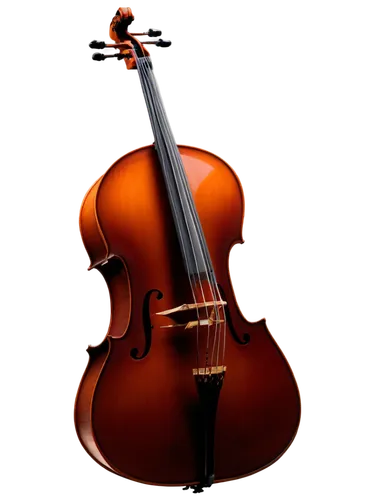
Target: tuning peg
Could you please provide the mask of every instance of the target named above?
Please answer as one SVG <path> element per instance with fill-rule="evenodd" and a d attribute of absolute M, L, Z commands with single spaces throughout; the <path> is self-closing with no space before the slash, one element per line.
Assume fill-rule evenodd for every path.
<path fill-rule="evenodd" d="M 131 33 L 132 36 L 136 36 L 147 35 L 151 37 L 155 37 L 160 36 L 162 35 L 162 31 L 158 30 L 150 29 L 146 32 L 138 33 Z"/>
<path fill-rule="evenodd" d="M 106 47 L 106 43 L 102 41 L 93 40 L 93 41 L 89 43 L 89 47 L 93 49 L 104 49 Z"/>
<path fill-rule="evenodd" d="M 100 64 L 109 61 L 116 61 L 121 62 L 122 58 L 125 57 L 121 54 L 116 53 L 118 52 L 108 52 L 110 51 L 105 52 L 98 51 L 92 53 L 90 57 L 93 61 Z"/>
<path fill-rule="evenodd" d="M 156 49 L 166 49 L 170 48 L 173 44 L 173 40 L 170 38 L 162 38 L 160 37 L 158 42 L 155 46 Z"/>
<path fill-rule="evenodd" d="M 96 61 L 101 61 L 105 59 L 105 55 L 101 53 L 95 53 L 92 55 L 92 59 Z"/>
<path fill-rule="evenodd" d="M 159 26 L 150 26 L 146 31 L 146 36 L 149 38 L 158 38 L 162 36 L 163 32 L 160 28 Z"/>

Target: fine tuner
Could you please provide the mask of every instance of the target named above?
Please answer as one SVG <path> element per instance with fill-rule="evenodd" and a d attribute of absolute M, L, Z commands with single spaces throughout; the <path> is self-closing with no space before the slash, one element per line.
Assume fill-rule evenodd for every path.
<path fill-rule="evenodd" d="M 94 62 L 101 63 L 111 60 L 120 61 L 126 56 L 118 52 L 117 49 L 125 48 L 128 42 L 121 42 L 117 43 L 112 41 L 109 41 L 104 38 L 98 38 L 94 37 L 88 42 L 88 47 L 91 52 L 90 57 Z M 165 48 L 169 48 L 173 46 L 173 41 L 169 38 L 163 38 L 163 31 L 157 26 L 150 26 L 146 31 L 138 30 L 129 30 L 129 34 L 137 37 L 139 41 L 142 45 L 149 45 L 157 49 Z"/>

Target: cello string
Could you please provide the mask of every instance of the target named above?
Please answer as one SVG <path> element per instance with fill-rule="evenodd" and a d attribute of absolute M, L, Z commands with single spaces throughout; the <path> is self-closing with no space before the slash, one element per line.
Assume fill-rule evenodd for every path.
<path fill-rule="evenodd" d="M 209 286 L 210 284 L 211 294 L 214 299 L 215 313 L 216 319 L 220 319 L 216 302 L 216 293 L 214 294 L 212 290 L 212 286 L 211 281 L 209 278 L 209 274 L 207 271 L 207 265 L 205 262 L 205 269 L 208 280 Z M 176 147 L 172 148 L 173 144 L 169 143 L 170 151 L 175 157 L 176 163 L 178 165 L 182 163 L 179 160 L 179 156 L 174 155 L 178 151 L 175 143 L 174 146 Z M 215 352 L 215 348 L 217 332 L 218 324 L 220 325 L 219 330 L 222 324 L 215 322 L 215 337 L 214 342 L 211 359 L 211 365 L 213 365 L 213 357 Z M 217 351 L 217 360 L 218 360 L 220 348 L 220 336 Z M 166 133 L 168 134 L 164 134 L 167 140 L 169 139 L 171 140 L 170 134 Z M 181 173 L 178 172 L 180 180 L 186 181 L 184 177 L 181 177 Z M 160 92 L 160 88 L 157 87 L 155 81 L 155 90 Z M 191 201 L 187 197 L 189 203 L 191 209 Z M 209 341 L 209 336 L 208 338 L 207 347 L 208 349 Z M 208 316 L 208 310 L 207 313 L 207 319 L 209 319 Z M 196 214 L 191 210 L 194 215 Z M 165 109 L 166 107 L 165 103 L 164 105 Z M 204 297 L 205 303 L 206 301 Z"/>
<path fill-rule="evenodd" d="M 165 125 L 162 121 L 158 120 L 159 116 L 160 115 L 161 115 L 163 111 L 164 110 L 159 108 L 155 110 L 155 115 L 156 121 L 160 122 L 159 123 L 159 128 L 161 129 L 165 128 L 162 126 Z M 160 134 L 159 136 L 158 131 L 159 129 L 154 126 L 155 131 L 157 136 L 156 139 L 157 145 L 158 143 L 160 147 L 161 140 L 158 141 L 158 135 L 160 140 Z M 153 99 L 152 107 L 155 103 L 155 107 L 158 104 L 157 99 Z M 164 138 L 168 136 L 167 132 L 166 134 L 161 132 L 161 137 Z M 175 178 L 175 171 L 171 170 L 174 176 Z M 163 154 L 164 152 L 163 150 L 159 151 Z M 152 95 L 155 95 L 155 92 L 153 92 Z M 189 227 L 187 224 L 187 229 L 189 229 Z M 191 243 L 192 242 L 192 238 L 190 238 Z M 171 156 L 171 152 L 169 151 L 170 156 Z M 151 108 L 150 111 L 154 111 Z M 167 147 L 167 152 L 168 154 L 168 149 Z M 148 83 L 148 80 L 145 81 Z M 147 91 L 147 87 L 146 85 L 146 89 Z M 160 89 L 158 89 L 160 93 Z M 168 147 L 168 143 L 166 146 Z"/>
<path fill-rule="evenodd" d="M 147 106 L 148 111 L 152 128 L 154 133 L 155 140 L 159 139 L 159 143 L 162 143 L 162 138 L 159 130 L 156 125 L 156 118 L 154 115 L 154 111 L 151 106 Z M 137 56 L 134 50 L 133 52 L 134 56 L 136 60 L 140 78 L 141 84 L 142 89 L 147 103 L 151 104 L 147 89 L 141 76 L 145 76 L 144 73 L 143 65 L 140 64 Z M 188 272 L 188 277 L 190 285 L 192 292 L 194 303 L 197 304 L 196 296 L 195 295 L 190 276 L 190 269 Z M 187 258 L 186 250 L 183 244 L 182 246 L 182 251 L 184 255 L 188 268 L 189 264 Z M 176 210 L 175 201 L 171 197 L 172 210 Z M 160 151 L 161 157 L 165 159 L 165 153 L 161 147 Z M 197 368 L 199 368 L 199 351 L 197 348 Z M 181 227 L 176 223 L 176 230 L 181 234 Z M 198 313 L 198 323 L 199 321 L 199 311 Z M 198 324 L 197 326 L 197 336 L 198 334 Z M 198 307 L 196 307 L 196 308 L 198 312 Z M 182 243 L 184 241 L 181 239 Z"/>
<path fill-rule="evenodd" d="M 199 272 L 197 264 L 197 261 L 194 250 L 194 246 L 192 244 L 192 237 L 191 237 L 189 225 L 186 226 L 188 231 L 190 238 L 191 247 L 193 251 L 194 262 L 197 270 L 196 276 L 195 274 L 194 279 L 194 284 L 196 288 L 198 288 L 197 284 L 197 280 L 195 276 L 199 277 Z M 201 319 L 200 316 L 199 308 L 197 307 L 197 303 L 195 293 L 194 294 L 194 299 L 196 306 L 196 310 L 198 319 L 196 331 L 197 341 L 197 349 L 199 352 L 199 328 Z M 199 282 L 199 286 L 200 286 L 203 297 L 204 302 L 206 302 L 204 293 L 201 282 Z M 161 135 L 167 140 L 169 136 L 167 132 Z M 205 303 L 206 314 L 208 320 L 208 309 Z M 167 148 L 169 145 L 169 149 L 173 151 L 170 144 L 166 143 Z M 172 159 L 171 151 L 169 151 L 170 157 Z M 157 93 L 157 91 L 161 89 L 154 89 Z M 163 109 L 159 110 L 159 111 L 163 112 Z M 199 360 L 199 355 L 197 355 L 197 356 Z M 162 122 L 161 124 L 160 123 L 162 129 Z M 188 273 L 190 273 L 189 271 L 188 269 Z M 192 289 L 192 284 L 191 287 Z M 199 369 L 199 364 L 198 367 Z"/>
<path fill-rule="evenodd" d="M 176 154 L 175 159 L 175 167 L 180 180 L 184 187 L 191 214 L 194 220 L 197 231 L 200 237 L 201 249 L 204 249 L 206 245 L 200 223 L 194 204 L 188 184 L 186 176 L 184 173 L 184 168 L 177 148 L 175 147 L 171 150 Z M 212 272 L 214 283 L 211 283 L 210 275 L 207 271 L 207 260 L 210 261 L 209 255 L 204 255 L 206 261 L 205 266 L 205 270 L 211 294 L 214 304 L 215 320 L 220 321 L 220 316 L 219 309 L 217 305 L 217 296 L 221 298 L 215 275 L 212 270 Z M 218 366 L 220 349 L 221 329 L 221 323 L 215 322 L 215 329 L 214 340 L 212 349 L 211 366 L 213 365 L 213 358 L 215 353 L 215 349 L 217 336 L 217 329 L 219 324 L 219 335 L 216 360 L 216 366 Z M 224 344 L 225 346 L 226 324 L 226 316 L 224 308 L 223 313 Z M 209 343 L 209 334 L 208 332 L 207 347 Z M 214 269 L 211 262 L 209 268 Z M 171 136 L 166 136 L 168 140 Z"/>
<path fill-rule="evenodd" d="M 210 286 L 211 295 L 213 296 L 214 305 L 216 320 L 219 321 L 221 320 L 219 307 L 217 306 L 218 298 L 222 300 L 215 274 L 212 271 L 212 274 L 207 272 L 207 266 L 206 268 L 207 280 Z M 218 366 L 219 362 L 221 335 L 221 323 L 215 323 L 215 332 L 214 343 L 212 349 L 211 364 L 213 367 L 213 359 L 215 354 L 216 334 L 218 326 L 219 324 L 219 330 L 217 351 L 216 360 L 216 366 Z M 180 179 L 182 179 L 186 192 L 191 193 L 180 155 L 176 159 L 176 163 L 180 170 Z M 191 213 L 196 222 L 196 227 L 201 227 L 195 207 L 194 203 L 190 195 L 188 197 Z M 223 346 L 225 346 L 226 324 L 227 323 L 225 310 L 222 306 L 223 320 Z M 225 347 L 223 349 L 223 355 L 222 359 L 224 359 Z M 161 108 L 163 113 L 165 114 L 163 108 Z"/>
<path fill-rule="evenodd" d="M 181 157 L 175 143 L 171 138 L 173 135 L 170 129 L 170 126 L 163 107 L 158 89 L 157 83 L 152 72 L 150 70 L 151 78 L 151 82 L 153 85 L 154 93 L 156 97 L 156 101 L 161 115 L 165 122 L 164 127 L 165 127 L 167 140 L 169 141 L 170 151 L 174 158 L 176 167 L 178 167 L 177 172 L 180 182 L 182 181 L 183 187 L 185 190 L 185 198 L 189 203 L 188 207 L 193 223 L 196 215 L 195 211 L 195 207 L 192 206 L 192 201 L 188 195 L 188 189 L 186 183 L 186 177 L 184 174 L 184 168 L 182 164 Z M 216 318 L 218 318 L 218 312 L 216 296 L 213 291 L 210 276 L 207 268 L 207 264 L 203 250 L 201 247 L 199 249 L 204 260 L 205 272 L 213 299 Z M 215 334 L 212 354 L 211 359 L 212 361 L 213 357 L 217 332 L 218 324 L 219 323 L 215 322 Z M 208 331 L 207 340 L 206 351 L 208 351 L 209 345 L 209 333 Z M 210 318 L 207 310 L 208 330 L 210 326 Z M 195 223 L 195 229 L 197 232 L 199 226 Z M 199 244 L 202 244 L 201 240 Z M 206 364 L 207 367 L 208 358 Z"/>
<path fill-rule="evenodd" d="M 199 368 L 199 331 L 200 317 L 199 310 L 193 285 L 191 279 L 192 271 L 189 267 L 189 262 L 186 256 L 186 250 L 182 244 L 183 252 L 185 256 L 185 260 L 187 264 L 189 281 L 197 313 L 197 325 L 196 329 L 197 341 L 197 368 Z M 147 74 L 142 64 L 134 51 L 135 58 L 140 71 L 141 83 L 146 100 L 149 104 L 153 104 L 151 98 L 152 94 L 146 84 L 147 80 Z M 156 125 L 158 124 L 157 115 L 153 106 L 150 106 L 149 113 L 156 140 L 159 138 L 159 144 L 161 147 L 163 136 Z M 162 157 L 162 161 L 165 160 L 165 152 L 162 147 L 159 149 Z M 172 209 L 176 209 L 173 198 L 171 198 L 172 205 Z M 181 228 L 177 221 L 176 227 L 181 234 Z M 196 259 L 195 260 L 197 270 L 197 274 L 199 277 L 199 272 Z M 189 237 L 192 244 L 190 232 Z"/>
<path fill-rule="evenodd" d="M 213 296 L 214 302 L 216 320 L 221 321 L 219 307 L 217 307 L 217 297 L 221 297 L 217 282 L 215 275 L 213 275 L 213 280 L 207 270 L 206 266 L 206 273 L 211 290 L 211 295 Z M 216 366 L 218 366 L 219 360 L 221 336 L 221 323 L 216 322 L 215 327 L 215 334 L 213 348 L 212 347 L 211 365 L 213 365 L 213 358 L 215 353 L 216 335 L 218 324 L 219 324 L 219 330 L 216 360 Z M 182 164 L 180 155 L 175 155 L 176 164 L 180 169 L 179 176 L 183 183 L 186 191 L 190 189 L 187 185 L 187 181 L 186 176 L 182 174 L 181 169 L 185 169 Z M 224 357 L 225 349 L 226 323 L 226 317 L 225 310 L 222 306 L 223 316 L 223 359 Z M 196 210 L 192 206 L 192 201 L 188 195 L 187 199 L 189 203 L 191 215 L 192 215 L 193 219 L 197 217 Z M 168 126 L 169 124 L 164 109 L 161 103 L 159 104 L 160 111 L 163 115 Z M 158 90 L 158 86 L 153 74 L 152 72 L 151 75 L 155 89 Z M 172 153 L 174 152 L 174 148 L 172 148 Z M 159 93 L 155 91 L 156 95 Z"/>
<path fill-rule="evenodd" d="M 174 143 L 175 148 L 171 147 L 171 151 L 174 153 L 175 167 L 180 181 L 183 185 L 185 190 L 186 198 L 188 202 L 191 214 L 194 220 L 200 238 L 201 248 L 204 248 L 205 243 L 203 234 L 193 201 L 191 195 L 190 188 L 188 187 L 186 175 L 184 175 L 184 168 L 182 164 L 181 159 L 175 144 Z M 214 283 L 211 283 L 210 275 L 207 271 L 207 263 L 206 261 L 205 270 L 214 304 L 215 318 L 215 329 L 214 340 L 212 349 L 211 366 L 213 365 L 213 358 L 215 353 L 215 349 L 217 337 L 217 330 L 219 324 L 219 335 L 216 360 L 216 366 L 218 366 L 219 360 L 221 332 L 221 323 L 216 322 L 221 320 L 218 306 L 217 305 L 217 298 L 220 294 L 214 273 L 213 272 Z M 224 344 L 225 342 L 225 336 L 226 318 L 225 311 L 223 308 L 224 336 Z M 209 331 L 208 333 L 206 350 L 208 349 L 209 341 Z M 166 134 L 167 139 L 172 140 L 170 135 Z M 213 267 L 211 262 L 211 268 Z M 207 256 L 205 260 L 207 261 Z"/>

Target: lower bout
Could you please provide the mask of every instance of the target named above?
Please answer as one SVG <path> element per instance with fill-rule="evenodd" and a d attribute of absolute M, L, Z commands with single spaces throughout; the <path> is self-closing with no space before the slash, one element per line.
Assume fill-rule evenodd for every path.
<path fill-rule="evenodd" d="M 199 483 L 202 473 L 202 445 L 197 438 L 199 422 L 199 408 L 197 402 L 193 402 L 184 412 L 173 409 L 181 416 L 158 412 L 158 408 L 149 406 L 147 412 L 136 413 L 134 417 L 130 413 L 118 408 L 117 415 L 112 418 L 108 406 L 106 419 L 112 421 L 105 430 L 101 424 L 97 426 L 95 439 L 112 469 L 123 477 L 143 483 L 168 486 L 181 486 Z M 225 390 L 218 409 L 214 451 L 215 463 L 215 482 L 226 481 L 246 476 L 259 471 L 272 464 L 283 455 L 292 442 L 297 432 L 300 416 L 300 405 L 298 391 L 291 387 L 290 394 L 282 401 L 271 402 L 265 398 L 263 404 L 254 397 L 251 404 L 239 398 L 238 403 L 226 405 Z"/>
<path fill-rule="evenodd" d="M 278 370 L 272 365 L 274 372 L 271 376 L 266 377 L 267 365 L 258 370 L 254 367 L 241 380 L 237 385 L 235 380 L 231 380 L 229 372 L 222 391 L 217 417 L 215 441 L 215 476 L 217 481 L 221 481 L 239 478 L 255 473 L 271 465 L 281 457 L 289 447 L 295 438 L 300 423 L 301 409 L 299 391 L 292 372 L 287 362 L 280 358 Z"/>

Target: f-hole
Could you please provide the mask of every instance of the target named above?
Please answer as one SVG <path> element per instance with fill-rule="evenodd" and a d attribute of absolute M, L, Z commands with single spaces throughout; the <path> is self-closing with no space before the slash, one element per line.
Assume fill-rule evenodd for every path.
<path fill-rule="evenodd" d="M 152 294 L 154 293 L 158 294 L 156 295 L 157 301 L 163 298 L 163 294 L 160 290 L 156 289 L 150 289 L 146 294 L 144 298 L 142 311 L 143 315 L 143 323 L 145 338 L 145 344 L 143 352 L 140 356 L 139 353 L 139 348 L 132 348 L 130 354 L 133 359 L 138 360 L 144 359 L 148 354 L 151 348 L 152 340 L 152 330 L 153 326 L 151 322 L 150 311 L 150 302 Z"/>

